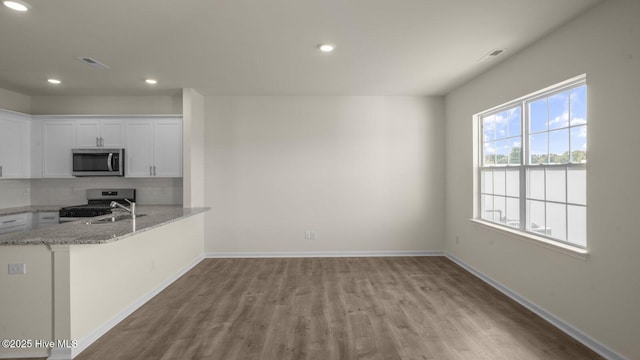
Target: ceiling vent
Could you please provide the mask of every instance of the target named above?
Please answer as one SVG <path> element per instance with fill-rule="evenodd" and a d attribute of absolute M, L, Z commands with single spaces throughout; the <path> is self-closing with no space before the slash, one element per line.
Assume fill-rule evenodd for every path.
<path fill-rule="evenodd" d="M 491 51 L 482 57 L 479 61 L 482 62 L 487 62 L 492 60 L 504 53 L 505 49 L 492 49 Z"/>
<path fill-rule="evenodd" d="M 88 65 L 98 69 L 109 69 L 109 66 L 106 65 L 90 57 L 78 57 L 79 60 Z"/>

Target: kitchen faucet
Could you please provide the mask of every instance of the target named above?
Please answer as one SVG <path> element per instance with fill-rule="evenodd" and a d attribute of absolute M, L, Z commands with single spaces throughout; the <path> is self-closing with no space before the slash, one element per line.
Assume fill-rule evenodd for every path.
<path fill-rule="evenodd" d="M 130 204 L 130 207 L 128 208 L 125 206 L 115 201 L 110 202 L 110 207 L 114 208 L 118 207 L 123 209 L 131 214 L 133 220 L 134 219 L 136 218 L 135 210 L 136 206 L 136 203 L 131 201 L 127 199 L 123 199 L 126 201 Z"/>

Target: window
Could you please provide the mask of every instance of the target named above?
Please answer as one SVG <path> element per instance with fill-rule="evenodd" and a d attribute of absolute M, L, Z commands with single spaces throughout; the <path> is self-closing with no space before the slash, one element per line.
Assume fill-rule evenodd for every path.
<path fill-rule="evenodd" d="M 477 218 L 517 230 L 586 249 L 586 165 L 587 161 L 586 140 L 587 129 L 586 82 L 583 76 L 480 114 L 478 118 L 480 139 L 478 179 L 479 193 Z"/>

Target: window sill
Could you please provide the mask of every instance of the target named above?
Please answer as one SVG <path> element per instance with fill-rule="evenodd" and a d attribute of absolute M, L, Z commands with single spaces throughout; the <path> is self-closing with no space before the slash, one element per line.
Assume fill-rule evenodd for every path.
<path fill-rule="evenodd" d="M 552 241 L 543 237 L 536 236 L 532 234 L 522 232 L 514 229 L 514 230 L 485 221 L 476 219 L 470 219 L 470 221 L 493 230 L 530 243 L 539 246 L 576 258 L 585 261 L 588 259 L 589 252 L 586 249 Z"/>

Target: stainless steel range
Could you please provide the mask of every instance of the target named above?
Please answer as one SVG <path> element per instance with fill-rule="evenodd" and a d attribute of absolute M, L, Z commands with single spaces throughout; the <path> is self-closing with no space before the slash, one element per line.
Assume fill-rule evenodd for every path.
<path fill-rule="evenodd" d="M 113 201 L 124 205 L 128 204 L 127 200 L 135 203 L 136 197 L 136 189 L 87 189 L 87 197 L 88 203 L 74 206 L 66 207 L 59 210 L 60 223 L 85 219 L 86 218 L 110 214 L 112 211 L 110 204 Z"/>

